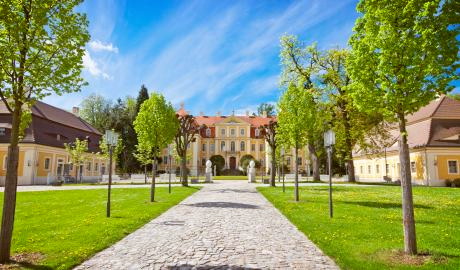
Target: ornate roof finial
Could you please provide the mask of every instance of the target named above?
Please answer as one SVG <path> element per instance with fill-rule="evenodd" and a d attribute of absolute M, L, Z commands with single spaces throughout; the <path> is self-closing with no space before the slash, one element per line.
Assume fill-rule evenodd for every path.
<path fill-rule="evenodd" d="M 180 104 L 180 108 L 183 109 L 184 109 L 185 104 L 183 103 L 185 102 L 181 102 Z"/>

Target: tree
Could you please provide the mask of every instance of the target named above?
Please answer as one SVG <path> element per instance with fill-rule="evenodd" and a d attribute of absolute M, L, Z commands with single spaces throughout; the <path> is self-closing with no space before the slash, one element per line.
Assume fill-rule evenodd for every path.
<path fill-rule="evenodd" d="M 270 185 L 274 187 L 275 186 L 276 166 L 276 149 L 277 145 L 276 138 L 276 134 L 277 122 L 273 119 L 271 119 L 268 124 L 262 126 L 262 133 L 266 141 L 270 147 L 271 160 L 270 179 Z"/>
<path fill-rule="evenodd" d="M 258 106 L 257 111 L 259 116 L 265 115 L 264 114 L 265 112 L 266 116 L 274 116 L 276 111 L 275 105 L 268 103 L 262 103 Z"/>
<path fill-rule="evenodd" d="M 12 117 L 10 142 L 8 150 L 8 157 L 1 230 L 0 235 L 0 263 L 6 263 L 9 259 L 15 212 L 19 148 L 18 145 L 21 133 L 27 125 L 26 119 L 30 119 L 29 112 L 35 100 L 43 98 L 54 93 L 59 95 L 77 91 L 85 84 L 81 77 L 82 59 L 85 52 L 84 46 L 89 39 L 88 29 L 88 22 L 85 15 L 74 11 L 74 8 L 80 4 L 82 0 L 65 0 L 61 1 L 43 0 L 42 1 L 30 0 L 26 1 L 1 1 L 0 6 L 0 97 Z"/>
<path fill-rule="evenodd" d="M 216 166 L 216 175 L 220 175 L 220 173 L 224 167 L 225 165 L 225 159 L 220 155 L 214 155 L 210 157 L 210 161 L 211 161 L 213 166 Z"/>
<path fill-rule="evenodd" d="M 136 115 L 139 111 L 141 106 L 144 101 L 149 99 L 148 89 L 144 86 L 146 85 L 142 85 L 140 90 L 139 91 L 138 96 L 136 100 Z"/>
<path fill-rule="evenodd" d="M 278 125 L 276 137 L 285 145 L 289 147 L 294 147 L 295 151 L 294 161 L 298 161 L 298 150 L 306 145 L 308 141 L 308 136 L 307 129 L 304 128 L 304 125 L 319 124 L 315 122 L 315 117 L 316 111 L 314 110 L 315 106 L 311 92 L 305 90 L 291 83 L 279 99 L 278 106 L 279 110 L 278 117 Z M 299 202 L 298 177 L 298 162 L 295 162 L 295 200 Z"/>
<path fill-rule="evenodd" d="M 74 168 L 75 168 L 75 181 L 78 182 L 78 172 L 80 169 L 80 166 L 84 165 L 84 164 L 87 159 L 86 153 L 88 152 L 88 140 L 81 140 L 77 138 L 76 137 L 75 142 L 69 144 L 65 142 L 64 146 L 66 150 L 69 155 Z M 81 182 L 82 173 L 80 170 L 80 182 Z"/>
<path fill-rule="evenodd" d="M 143 102 L 140 108 L 140 110 L 134 122 L 134 128 L 137 134 L 138 141 L 141 148 L 150 148 L 153 155 L 152 168 L 153 171 L 151 188 L 150 201 L 153 202 L 155 194 L 155 184 L 156 164 L 157 158 L 161 149 L 165 148 L 168 144 L 172 142 L 179 126 L 174 109 L 170 103 L 165 100 L 164 96 L 158 93 L 152 93 L 149 99 Z"/>
<path fill-rule="evenodd" d="M 147 184 L 147 165 L 151 164 L 153 159 L 153 157 L 152 152 L 150 148 L 139 146 L 141 145 L 136 145 L 136 152 L 133 154 L 140 163 L 144 166 L 145 184 Z"/>
<path fill-rule="evenodd" d="M 388 121 L 397 121 L 400 133 L 399 142 L 399 154 L 401 175 L 404 240 L 404 249 L 407 254 L 417 254 L 415 224 L 413 206 L 409 151 L 407 140 L 406 115 L 413 113 L 426 105 L 438 95 L 442 93 L 446 93 L 454 88 L 449 84 L 454 80 L 458 80 L 459 57 L 458 50 L 460 43 L 457 38 L 460 33 L 458 10 L 455 1 L 429 0 L 408 1 L 404 0 L 388 0 L 384 1 L 370 0 L 363 0 L 358 4 L 357 9 L 362 15 L 355 23 L 354 32 L 350 40 L 352 51 L 347 66 L 348 71 L 355 84 L 354 96 L 356 104 L 361 110 L 368 111 L 378 110 L 384 114 Z"/>
<path fill-rule="evenodd" d="M 187 151 L 191 143 L 195 141 L 195 137 L 198 133 L 201 127 L 197 123 L 194 116 L 186 113 L 182 107 L 181 111 L 184 113 L 178 113 L 177 116 L 179 123 L 178 129 L 175 137 L 176 149 L 177 153 L 181 158 L 181 178 L 183 186 L 188 186 L 187 161 Z"/>
<path fill-rule="evenodd" d="M 290 87 L 297 87 L 302 89 L 310 94 L 311 101 L 310 105 L 317 109 L 316 116 L 321 117 L 328 112 L 319 103 L 320 93 L 314 83 L 314 77 L 318 72 L 318 67 L 315 63 L 313 56 L 314 52 L 314 46 L 305 46 L 294 36 L 288 35 L 281 38 L 281 51 L 282 77 L 281 84 Z M 315 119 L 314 123 L 307 124 L 303 124 L 307 137 L 308 142 L 307 144 L 313 169 L 313 180 L 320 181 L 319 164 L 319 154 L 321 150 L 323 138 L 323 133 L 325 129 L 324 120 Z M 304 108 L 310 110 L 313 108 Z"/>
<path fill-rule="evenodd" d="M 253 156 L 249 154 L 246 154 L 242 156 L 239 162 L 239 164 L 243 169 L 243 171 L 246 175 L 247 171 L 247 166 L 248 166 L 250 161 L 252 160 L 256 161 L 254 157 Z"/>
<path fill-rule="evenodd" d="M 80 105 L 81 108 L 80 112 L 80 116 L 94 127 L 101 132 L 112 128 L 110 125 L 110 121 L 112 105 L 110 100 L 108 100 L 102 96 L 97 94 L 92 94 L 87 97 L 82 101 Z"/>

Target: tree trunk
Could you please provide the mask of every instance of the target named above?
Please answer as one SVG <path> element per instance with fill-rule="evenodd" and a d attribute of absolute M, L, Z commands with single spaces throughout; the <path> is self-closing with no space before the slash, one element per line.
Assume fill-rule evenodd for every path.
<path fill-rule="evenodd" d="M 152 162 L 152 179 L 151 188 L 150 201 L 153 202 L 154 202 L 155 194 L 155 184 L 156 166 L 156 155 L 154 155 L 154 158 Z"/>
<path fill-rule="evenodd" d="M 10 257 L 11 242 L 14 225 L 16 201 L 18 169 L 19 153 L 19 149 L 18 145 L 19 141 L 19 129 L 21 121 L 21 104 L 16 103 L 12 116 L 12 127 L 11 131 L 10 144 L 8 148 L 7 164 L 7 168 L 5 180 L 4 198 L 3 207 L 2 221 L 0 235 L 0 263 L 5 263 L 9 261 Z"/>
<path fill-rule="evenodd" d="M 298 176 L 298 148 L 296 145 L 295 150 L 295 201 L 299 201 L 299 193 Z"/>
<path fill-rule="evenodd" d="M 271 170 L 270 181 L 270 185 L 273 187 L 275 187 L 276 168 L 276 148 L 277 147 L 273 146 L 271 148 Z"/>
<path fill-rule="evenodd" d="M 355 175 L 354 167 L 353 154 L 352 155 L 353 148 L 353 144 L 351 138 L 350 130 L 350 126 L 348 114 L 347 115 L 345 111 L 344 122 L 345 135 L 346 153 L 346 159 L 348 171 L 348 182 L 356 182 Z"/>
<path fill-rule="evenodd" d="M 185 157 L 181 157 L 181 167 L 182 181 L 182 185 L 184 186 L 188 186 L 188 181 L 187 168 L 186 164 L 187 166 L 186 155 Z"/>
<path fill-rule="evenodd" d="M 356 182 L 355 173 L 355 171 L 354 162 L 352 158 L 351 158 L 346 161 L 347 162 L 348 176 L 348 181 L 351 182 Z"/>
<path fill-rule="evenodd" d="M 146 185 L 147 183 L 147 166 L 145 163 L 144 168 L 145 182 Z"/>
<path fill-rule="evenodd" d="M 414 214 L 413 203 L 412 186 L 411 182 L 410 161 L 409 147 L 408 146 L 407 139 L 406 122 L 405 117 L 403 113 L 398 114 L 399 119 L 400 137 L 399 152 L 399 156 L 401 167 L 400 173 L 401 175 L 402 197 L 403 226 L 404 230 L 404 247 L 405 253 L 413 255 L 417 254 L 416 235 Z"/>
<path fill-rule="evenodd" d="M 319 163 L 316 150 L 314 146 L 312 144 L 308 144 L 308 148 L 310 153 L 310 158 L 312 162 L 313 177 L 313 181 L 320 181 L 319 164 Z"/>

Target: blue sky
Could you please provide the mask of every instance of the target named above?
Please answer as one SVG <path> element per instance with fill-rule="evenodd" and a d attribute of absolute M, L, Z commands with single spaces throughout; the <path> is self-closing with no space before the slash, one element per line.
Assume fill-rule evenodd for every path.
<path fill-rule="evenodd" d="M 356 1 L 306 0 L 302 1 L 272 0 L 180 0 L 173 1 L 129 0 L 86 0 L 78 10 L 87 13 L 90 24 L 91 41 L 86 48 L 83 76 L 90 84 L 80 92 L 68 95 L 47 97 L 44 101 L 66 109 L 79 105 L 84 98 L 92 93 L 97 93 L 114 100 L 120 97 L 136 96 L 143 83 L 149 90 L 161 92 L 177 107 L 183 101 L 187 109 L 194 114 L 201 112 L 212 115 L 219 111 L 229 115 L 234 109 L 237 114 L 244 114 L 246 110 L 253 111 L 262 102 L 275 102 L 280 94 L 278 83 L 280 71 L 279 50 L 279 37 L 285 33 L 297 35 L 307 43 L 317 41 L 321 49 L 346 45 L 355 20 L 358 15 L 355 10 Z"/>

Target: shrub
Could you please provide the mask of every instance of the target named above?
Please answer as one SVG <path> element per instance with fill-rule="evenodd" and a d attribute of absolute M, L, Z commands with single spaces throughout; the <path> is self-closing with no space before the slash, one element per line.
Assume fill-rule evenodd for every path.
<path fill-rule="evenodd" d="M 216 173 L 217 175 L 221 175 L 221 172 L 224 167 L 225 163 L 225 159 L 220 155 L 215 155 L 211 156 L 210 160 L 212 163 L 212 167 L 216 166 Z"/>
<path fill-rule="evenodd" d="M 178 177 L 180 174 L 180 170 L 181 172 L 180 167 L 176 167 L 175 173 Z M 186 167 L 186 174 L 189 175 L 190 175 L 190 169 Z"/>
<path fill-rule="evenodd" d="M 455 178 L 457 179 L 452 180 L 451 185 L 451 187 L 460 187 L 460 178 Z"/>
<path fill-rule="evenodd" d="M 232 176 L 240 176 L 245 174 L 241 171 L 236 169 L 226 169 L 221 171 L 221 175 Z"/>
<path fill-rule="evenodd" d="M 446 187 L 451 187 L 452 185 L 452 180 L 448 179 L 446 179 L 445 182 Z"/>

